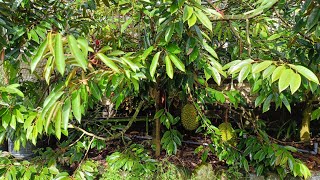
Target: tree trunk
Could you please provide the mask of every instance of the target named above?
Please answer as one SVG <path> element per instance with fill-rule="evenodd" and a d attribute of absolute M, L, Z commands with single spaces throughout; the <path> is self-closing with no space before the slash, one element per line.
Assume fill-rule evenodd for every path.
<path fill-rule="evenodd" d="M 304 108 L 302 120 L 302 124 L 300 132 L 300 140 L 303 141 L 310 141 L 311 137 L 310 136 L 310 123 L 311 117 L 312 107 L 310 102 L 308 102 L 305 109 Z"/>

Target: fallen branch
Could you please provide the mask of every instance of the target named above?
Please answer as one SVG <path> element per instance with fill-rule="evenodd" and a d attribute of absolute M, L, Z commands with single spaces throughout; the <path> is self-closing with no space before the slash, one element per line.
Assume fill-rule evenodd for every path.
<path fill-rule="evenodd" d="M 125 128 L 120 132 L 112 136 L 106 138 L 104 137 L 98 136 L 92 133 L 88 132 L 85 130 L 79 127 L 69 123 L 68 128 L 73 128 L 77 130 L 82 132 L 87 135 L 95 138 L 101 140 L 106 141 L 110 141 L 116 139 L 117 139 L 123 135 L 131 126 L 133 122 L 134 122 L 138 115 L 144 102 L 145 101 L 141 101 L 136 109 L 136 110 L 134 114 L 130 120 Z"/>

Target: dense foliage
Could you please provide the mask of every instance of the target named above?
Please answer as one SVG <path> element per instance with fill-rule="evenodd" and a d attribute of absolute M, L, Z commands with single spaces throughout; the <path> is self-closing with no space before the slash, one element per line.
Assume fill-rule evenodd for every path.
<path fill-rule="evenodd" d="M 200 126 L 195 132 L 210 136 L 212 143 L 207 147 L 199 147 L 204 162 L 209 151 L 238 171 L 254 172 L 260 175 L 270 171 L 277 171 L 282 178 L 288 173 L 306 178 L 310 176 L 310 170 L 299 160 L 294 158 L 290 152 L 296 152 L 295 147 L 279 145 L 277 140 L 267 134 L 266 120 L 258 115 L 279 108 L 287 109 L 290 113 L 296 104 L 305 104 L 300 121 L 300 141 L 309 142 L 313 139 L 309 129 L 311 121 L 320 118 L 319 96 L 320 28 L 320 2 L 315 0 L 298 1 L 290 0 L 229 1 L 171 0 L 152 1 L 146 0 L 107 0 L 53 1 L 31 0 L 0 0 L 0 94 L 0 115 L 1 119 L 0 134 L 0 142 L 13 138 L 16 149 L 30 141 L 34 144 L 44 136 L 54 136 L 59 140 L 63 138 L 68 140 L 61 147 L 61 155 L 67 159 L 66 167 L 76 162 L 78 166 L 71 174 L 57 170 L 56 164 L 61 164 L 62 160 L 40 159 L 46 164 L 32 165 L 25 161 L 15 164 L 11 159 L 3 158 L 0 162 L 11 166 L 0 166 L 0 173 L 3 177 L 16 176 L 28 178 L 66 178 L 70 175 L 76 178 L 95 178 L 98 165 L 86 159 L 89 149 L 104 149 L 106 142 L 122 137 L 136 119 L 139 113 L 148 108 L 155 109 L 153 122 L 154 132 L 153 140 L 154 156 L 159 156 L 162 148 L 169 155 L 176 154 L 182 143 L 183 136 L 178 127 L 181 122 L 176 110 L 182 109 L 185 104 L 193 105 L 196 109 Z M 134 145 L 127 150 L 132 151 L 133 155 L 117 152 L 107 158 L 108 163 L 115 167 L 111 171 L 138 169 L 137 172 L 152 171 L 158 166 L 141 147 Z M 95 121 L 95 112 L 103 101 L 114 105 L 114 109 L 125 111 L 132 116 L 127 125 L 119 124 L 114 125 Z M 213 117 L 205 113 L 210 107 L 218 108 L 222 107 L 224 117 L 218 115 Z M 54 153 L 50 149 L 44 153 Z"/>

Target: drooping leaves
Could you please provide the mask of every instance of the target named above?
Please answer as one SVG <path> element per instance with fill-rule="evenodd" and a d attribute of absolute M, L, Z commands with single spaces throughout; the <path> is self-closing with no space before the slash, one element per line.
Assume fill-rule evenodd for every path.
<path fill-rule="evenodd" d="M 32 72 L 34 71 L 37 65 L 43 56 L 45 52 L 46 48 L 47 49 L 48 42 L 47 38 L 44 42 L 42 42 L 36 54 L 31 61 L 30 65 L 31 71 Z"/>
<path fill-rule="evenodd" d="M 283 71 L 280 76 L 278 85 L 279 87 L 279 92 L 281 92 L 287 88 L 290 84 L 292 77 L 292 75 L 295 73 L 291 70 L 293 69 L 287 69 Z"/>
<path fill-rule="evenodd" d="M 159 59 L 161 52 L 162 51 L 160 51 L 156 53 L 153 58 L 150 66 L 150 73 L 151 77 L 154 77 L 154 73 L 155 74 Z"/>
<path fill-rule="evenodd" d="M 173 79 L 173 69 L 171 61 L 168 55 L 166 55 L 165 58 L 166 72 L 169 78 Z"/>
<path fill-rule="evenodd" d="M 175 66 L 176 67 L 180 70 L 184 72 L 185 72 L 185 65 L 183 63 L 176 55 L 169 53 L 169 55 L 168 55 L 171 60 Z"/>
<path fill-rule="evenodd" d="M 118 67 L 110 58 L 105 55 L 101 53 L 97 53 L 97 57 L 98 56 L 100 60 L 102 60 L 105 65 L 109 67 L 114 71 L 118 73 L 120 72 L 119 68 Z"/>
<path fill-rule="evenodd" d="M 79 123 L 81 122 L 81 107 L 80 92 L 78 91 L 74 91 L 72 94 L 72 111 L 74 116 Z"/>
<path fill-rule="evenodd" d="M 62 75 L 64 75 L 65 67 L 65 59 L 63 49 L 62 35 L 59 32 L 57 35 L 56 33 L 55 41 L 54 52 L 55 60 L 55 64 L 59 73 Z"/>
<path fill-rule="evenodd" d="M 68 37 L 68 41 L 71 52 L 76 61 L 80 67 L 84 70 L 88 69 L 87 68 L 87 64 L 88 64 L 87 60 L 86 60 L 84 55 L 79 48 L 78 45 L 77 41 L 73 35 L 69 35 Z"/>

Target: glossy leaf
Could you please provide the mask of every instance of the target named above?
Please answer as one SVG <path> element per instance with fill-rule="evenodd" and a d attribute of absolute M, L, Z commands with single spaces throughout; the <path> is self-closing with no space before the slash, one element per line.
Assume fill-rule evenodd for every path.
<path fill-rule="evenodd" d="M 212 76 L 215 82 L 219 85 L 221 84 L 221 76 L 216 68 L 212 67 L 208 68 L 211 70 L 212 74 Z"/>
<path fill-rule="evenodd" d="M 71 108 L 71 103 L 70 98 L 67 98 L 64 103 L 62 109 L 62 128 L 65 130 L 67 130 L 68 126 L 69 119 Z"/>
<path fill-rule="evenodd" d="M 290 104 L 285 95 L 281 93 L 280 96 L 279 96 L 282 102 L 290 113 L 291 113 L 291 108 Z"/>
<path fill-rule="evenodd" d="M 262 75 L 263 79 L 269 78 L 272 74 L 276 68 L 276 66 L 274 65 L 270 65 L 269 67 L 264 70 Z"/>
<path fill-rule="evenodd" d="M 183 13 L 183 22 L 187 21 L 192 16 L 193 12 L 193 8 L 187 5 L 185 5 Z"/>
<path fill-rule="evenodd" d="M 174 31 L 174 24 L 172 24 L 166 29 L 165 36 L 165 41 L 168 42 L 170 41 Z"/>
<path fill-rule="evenodd" d="M 294 94 L 299 88 L 301 84 L 301 76 L 299 74 L 295 73 L 293 73 L 292 76 L 290 83 L 290 89 L 292 94 Z"/>
<path fill-rule="evenodd" d="M 102 60 L 104 63 L 104 64 L 111 68 L 112 70 L 118 73 L 120 73 L 120 71 L 117 65 L 109 58 L 105 55 L 101 53 L 97 53 L 97 55 L 101 61 Z"/>
<path fill-rule="evenodd" d="M 232 64 L 234 65 L 230 67 L 228 71 L 229 74 L 234 74 L 238 72 L 245 66 L 252 63 L 253 61 L 252 59 L 248 59 L 246 60 L 240 61 L 236 61 L 240 63 L 238 63 Z"/>
<path fill-rule="evenodd" d="M 56 137 L 60 140 L 61 136 L 61 126 L 62 112 L 61 105 L 57 107 L 57 112 L 55 116 L 55 133 Z"/>
<path fill-rule="evenodd" d="M 196 15 L 195 14 L 191 14 L 193 15 L 188 19 L 188 23 L 189 27 L 191 27 L 196 23 L 197 19 Z"/>
<path fill-rule="evenodd" d="M 170 79 L 173 79 L 173 69 L 171 61 L 168 55 L 165 56 L 166 71 L 167 74 Z"/>
<path fill-rule="evenodd" d="M 218 56 L 214 49 L 205 42 L 203 42 L 203 45 L 206 50 L 216 59 L 218 59 Z"/>
<path fill-rule="evenodd" d="M 81 122 L 81 104 L 80 95 L 79 91 L 74 91 L 72 94 L 72 111 L 74 116 L 79 123 Z"/>
<path fill-rule="evenodd" d="M 198 11 L 195 11 L 195 13 L 197 17 L 204 26 L 207 27 L 211 32 L 212 30 L 212 23 L 208 17 L 200 10 L 196 10 Z"/>
<path fill-rule="evenodd" d="M 153 78 L 156 71 L 156 67 L 157 69 L 159 59 L 161 52 L 162 51 L 160 51 L 156 53 L 153 58 L 150 66 L 150 72 L 151 78 L 152 76 Z"/>
<path fill-rule="evenodd" d="M 279 92 L 281 92 L 287 88 L 290 84 L 292 76 L 295 73 L 291 70 L 293 69 L 287 69 L 283 71 L 280 76 L 278 85 L 279 87 Z"/>
<path fill-rule="evenodd" d="M 44 42 L 42 42 L 36 54 L 31 61 L 30 65 L 31 71 L 32 72 L 34 71 L 37 65 L 41 59 L 44 54 L 46 49 L 47 49 L 48 42 L 47 38 Z"/>
<path fill-rule="evenodd" d="M 149 47 L 149 48 L 145 50 L 141 56 L 141 60 L 144 61 L 145 61 L 145 60 L 152 51 L 153 51 L 154 47 L 152 46 Z"/>
<path fill-rule="evenodd" d="M 62 75 L 64 75 L 65 67 L 65 59 L 63 49 L 62 35 L 59 32 L 57 35 L 56 33 L 55 41 L 54 52 L 55 60 L 55 64 L 59 73 Z"/>
<path fill-rule="evenodd" d="M 280 76 L 282 73 L 286 68 L 286 67 L 282 65 L 283 66 L 279 66 L 273 71 L 271 79 L 273 79 L 271 81 L 272 83 L 276 81 L 280 78 Z"/>
<path fill-rule="evenodd" d="M 243 82 L 244 78 L 245 80 L 246 78 L 250 72 L 251 68 L 251 64 L 247 64 L 249 65 L 244 66 L 240 71 L 238 78 L 238 80 L 240 83 Z"/>
<path fill-rule="evenodd" d="M 68 41 L 71 52 L 71 53 L 81 68 L 85 70 L 87 69 L 87 64 L 88 64 L 87 60 L 86 60 L 84 55 L 79 48 L 78 45 L 77 41 L 73 35 L 69 35 L 68 37 Z"/>
<path fill-rule="evenodd" d="M 273 96 L 271 93 L 266 99 L 263 104 L 263 113 L 264 113 L 270 109 L 270 104 L 273 97 Z"/>
<path fill-rule="evenodd" d="M 264 61 L 260 63 L 259 64 L 252 68 L 252 73 L 258 73 L 264 70 L 270 66 L 273 62 L 274 61 Z"/>
<path fill-rule="evenodd" d="M 85 38 L 81 37 L 77 39 L 77 43 L 78 43 L 81 49 L 81 51 L 85 58 L 86 59 L 88 58 L 88 54 L 89 48 L 88 42 Z"/>
<path fill-rule="evenodd" d="M 176 55 L 169 53 L 169 55 L 168 55 L 171 60 L 175 66 L 176 67 L 180 70 L 184 72 L 185 72 L 185 65 L 183 63 Z"/>
<path fill-rule="evenodd" d="M 135 72 L 139 70 L 139 67 L 129 59 L 125 57 L 121 57 L 120 59 L 126 63 L 128 65 L 129 65 L 130 68 Z"/>
<path fill-rule="evenodd" d="M 317 77 L 312 71 L 305 67 L 300 65 L 290 65 L 290 67 L 291 67 L 297 71 L 306 78 L 310 81 L 311 81 L 319 85 L 319 81 Z"/>

